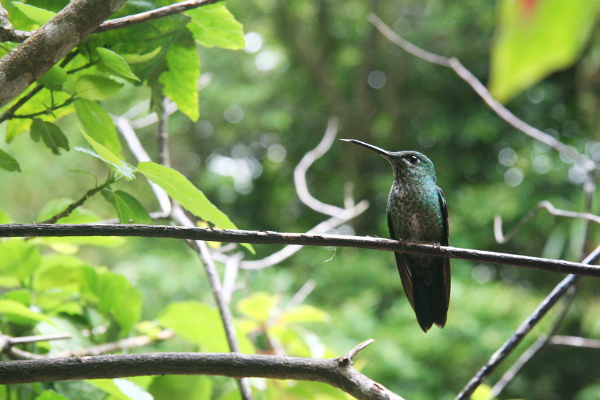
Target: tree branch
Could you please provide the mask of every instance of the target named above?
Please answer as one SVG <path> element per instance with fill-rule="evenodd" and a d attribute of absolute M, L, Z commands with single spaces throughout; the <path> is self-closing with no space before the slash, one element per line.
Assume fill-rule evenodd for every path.
<path fill-rule="evenodd" d="M 472 88 L 500 118 L 509 123 L 510 125 L 534 139 L 544 143 L 572 159 L 583 168 L 587 171 L 593 171 L 596 167 L 596 163 L 587 157 L 579 153 L 550 135 L 528 124 L 516 116 L 496 100 L 481 82 L 455 58 L 449 58 L 426 51 L 414 45 L 398 35 L 382 21 L 379 17 L 374 14 L 369 14 L 369 20 L 389 40 L 411 54 L 426 61 L 447 67 L 453 69 L 457 75 L 472 87 Z"/>
<path fill-rule="evenodd" d="M 289 244 L 332 247 L 351 247 L 440 257 L 464 259 L 479 262 L 493 263 L 528 268 L 533 268 L 562 273 L 571 273 L 583 276 L 600 277 L 600 267 L 591 265 L 586 262 L 581 263 L 485 251 L 458 248 L 450 246 L 440 246 L 402 242 L 389 239 L 343 235 L 280 233 L 271 231 L 221 230 L 205 228 L 131 224 L 123 225 L 95 224 L 65 224 L 49 225 L 27 224 L 2 224 L 0 228 L 0 237 L 61 237 L 84 236 L 125 236 L 175 238 L 179 239 L 258 244 Z"/>
<path fill-rule="evenodd" d="M 322 382 L 338 388 L 359 399 L 372 400 L 403 400 L 400 396 L 393 393 L 378 383 L 371 380 L 354 369 L 349 355 L 330 359 L 318 359 L 226 353 L 152 353 L 146 354 L 90 356 L 54 359 L 18 361 L 0 363 L 0 384 L 9 384 L 91 379 L 108 379 L 124 377 L 152 375 L 215 375 L 233 377 L 258 377 L 276 379 L 290 379 Z"/>
<path fill-rule="evenodd" d="M 567 275 L 540 304 L 528 318 L 521 324 L 517 330 L 492 356 L 489 360 L 468 383 L 458 395 L 455 400 L 467 400 L 483 380 L 487 378 L 512 351 L 544 316 L 553 306 L 571 287 L 577 283 L 579 277 L 575 275 Z M 595 262 L 600 255 L 600 245 L 595 250 L 586 257 L 582 262 L 587 264 Z"/>
<path fill-rule="evenodd" d="M 98 33 L 110 30 L 119 29 L 160 18 L 184 12 L 184 11 L 219 2 L 223 0 L 189 0 L 141 13 L 120 18 L 110 20 L 103 23 L 96 29 L 94 33 Z"/>
<path fill-rule="evenodd" d="M 115 0 L 111 1 L 99 0 L 73 0 L 27 40 L 12 50 L 0 60 L 0 108 L 5 105 L 21 93 L 89 35 L 107 18 L 122 6 L 126 0 Z"/>

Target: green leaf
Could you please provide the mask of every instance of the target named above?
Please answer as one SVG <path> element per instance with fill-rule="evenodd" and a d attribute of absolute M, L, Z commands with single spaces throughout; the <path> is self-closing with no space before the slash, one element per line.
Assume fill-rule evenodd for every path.
<path fill-rule="evenodd" d="M 107 271 L 98 272 L 98 283 L 96 293 L 99 299 L 99 309 L 101 313 L 112 316 L 121 328 L 121 332 L 122 336 L 128 334 L 136 322 L 138 322 L 141 315 L 142 300 L 139 291 L 122 275 Z"/>
<path fill-rule="evenodd" d="M 14 171 L 21 172 L 19 163 L 12 156 L 0 149 L 0 168 L 10 172 Z"/>
<path fill-rule="evenodd" d="M 123 54 L 122 57 L 128 64 L 135 64 L 144 63 L 151 60 L 155 57 L 162 51 L 162 47 L 159 47 L 148 53 L 142 54 Z"/>
<path fill-rule="evenodd" d="M 266 292 L 256 292 L 250 296 L 242 299 L 238 302 L 237 307 L 238 311 L 246 316 L 259 322 L 266 322 L 271 315 L 274 308 L 280 301 L 280 297 L 276 295 L 271 295 Z"/>
<path fill-rule="evenodd" d="M 33 119 L 30 130 L 30 134 L 32 139 L 37 142 L 41 138 L 46 146 L 56 155 L 60 155 L 60 147 L 69 152 L 69 144 L 67 138 L 59 127 L 55 124 L 37 119 Z"/>
<path fill-rule="evenodd" d="M 114 154 L 120 160 L 124 159 L 121 155 L 121 145 L 117 135 L 117 131 L 113 121 L 109 114 L 99 105 L 93 101 L 81 99 L 75 102 L 75 107 L 77 115 L 84 128 L 86 133 L 95 141 L 100 144 Z"/>
<path fill-rule="evenodd" d="M 207 199 L 203 192 L 196 188 L 190 181 L 177 171 L 167 167 L 151 162 L 142 162 L 138 164 L 138 171 L 144 174 L 146 177 L 159 186 L 186 209 L 203 220 L 211 223 L 221 229 L 237 229 L 237 227 L 231 222 L 229 218 Z M 254 249 L 248 244 L 242 244 L 247 248 L 254 254 Z"/>
<path fill-rule="evenodd" d="M 193 121 L 199 120 L 199 109 L 198 80 L 200 76 L 200 60 L 193 40 L 190 37 L 190 41 L 185 44 L 176 43 L 171 46 L 166 55 L 166 58 L 168 70 L 162 73 L 159 78 L 159 82 L 164 85 L 163 93 L 176 103 L 180 111 Z"/>
<path fill-rule="evenodd" d="M 111 395 L 110 399 L 133 400 L 152 400 L 153 398 L 148 392 L 130 380 L 124 379 L 99 379 L 95 380 L 87 380 L 87 382 L 97 387 Z"/>
<path fill-rule="evenodd" d="M 106 200 L 112 204 L 116 211 L 120 222 L 124 224 L 133 223 L 150 224 L 152 221 L 151 217 L 141 203 L 133 196 L 121 190 L 113 191 L 103 189 L 102 194 Z"/>
<path fill-rule="evenodd" d="M 330 318 L 328 314 L 324 311 L 318 308 L 308 305 L 301 305 L 293 309 L 285 312 L 278 318 L 278 322 L 284 324 L 300 323 L 319 322 L 328 322 Z"/>
<path fill-rule="evenodd" d="M 209 400 L 213 399 L 212 381 L 208 376 L 165 375 L 155 377 L 150 389 L 152 394 L 156 400 L 184 399 L 195 400 Z"/>
<path fill-rule="evenodd" d="M 171 303 L 158 318 L 161 325 L 174 330 L 177 335 L 188 341 L 197 345 L 201 346 L 202 351 L 211 352 L 228 352 L 228 347 L 222 323 L 217 310 L 206 305 L 196 302 L 190 301 L 188 302 Z"/>
<path fill-rule="evenodd" d="M 570 0 L 548 0 L 531 2 L 508 0 L 502 0 L 499 6 L 500 19 L 491 57 L 490 90 L 493 96 L 501 102 L 507 102 L 520 92 L 538 82 L 551 73 L 568 67 L 577 59 L 591 32 L 597 17 L 600 2 L 593 0 L 574 1 Z"/>
<path fill-rule="evenodd" d="M 47 10 L 26 4 L 19 2 L 13 2 L 13 5 L 16 7 L 31 20 L 41 25 L 42 25 L 49 21 L 53 16 L 54 18 L 55 13 Z"/>
<path fill-rule="evenodd" d="M 49 390 L 45 390 L 34 400 L 69 400 L 69 399 L 53 391 Z"/>
<path fill-rule="evenodd" d="M 77 96 L 82 99 L 93 100 L 97 101 L 106 99 L 116 94 L 124 85 L 124 84 L 104 76 L 98 75 L 83 75 L 78 77 L 75 83 L 74 91 Z"/>
<path fill-rule="evenodd" d="M 124 78 L 139 81 L 138 77 L 133 74 L 130 67 L 126 61 L 117 53 L 111 50 L 104 48 L 96 48 L 96 50 L 100 59 L 101 63 L 107 67 L 113 72 L 118 75 Z"/>
<path fill-rule="evenodd" d="M 88 149 L 80 147 L 74 147 L 75 150 L 91 155 L 101 160 L 114 169 L 129 179 L 134 179 L 135 177 L 133 174 L 133 168 L 128 164 L 118 159 L 114 154 L 104 147 L 96 142 L 87 135 L 83 133 L 87 140 L 91 143 L 95 150 L 99 151 L 100 154 Z"/>
<path fill-rule="evenodd" d="M 0 243 L 0 271 L 0 275 L 9 276 L 15 276 L 21 278 L 29 276 L 40 266 L 41 256 L 37 247 L 22 239 L 18 238 L 11 238 Z"/>
<path fill-rule="evenodd" d="M 38 322 L 45 321 L 51 323 L 51 320 L 44 314 L 34 312 L 24 305 L 14 300 L 0 299 L 0 313 L 4 315 L 9 322 L 26 325 L 32 325 Z"/>
<path fill-rule="evenodd" d="M 62 90 L 64 82 L 67 80 L 67 74 L 64 69 L 57 65 L 54 65 L 36 81 L 45 87 L 50 90 L 57 91 Z"/>
<path fill-rule="evenodd" d="M 235 50 L 245 48 L 245 41 L 243 33 L 243 27 L 222 3 L 217 3 L 186 11 L 185 14 L 189 15 L 192 19 L 187 26 L 192 33 L 196 41 L 207 47 L 218 47 Z"/>

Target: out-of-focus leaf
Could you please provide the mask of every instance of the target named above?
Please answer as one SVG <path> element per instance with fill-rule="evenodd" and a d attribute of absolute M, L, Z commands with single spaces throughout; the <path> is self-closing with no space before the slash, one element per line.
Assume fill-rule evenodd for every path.
<path fill-rule="evenodd" d="M 164 85 L 163 92 L 176 103 L 180 111 L 193 121 L 197 121 L 199 117 L 199 109 L 198 80 L 200 76 L 200 63 L 195 44 L 191 37 L 187 41 L 180 40 L 171 46 L 166 54 L 166 58 L 168 70 L 162 73 L 158 80 Z"/>
<path fill-rule="evenodd" d="M 62 90 L 64 82 L 67 80 L 67 74 L 65 70 L 58 65 L 54 65 L 45 73 L 39 78 L 37 82 L 50 90 L 57 91 Z"/>
<path fill-rule="evenodd" d="M 8 171 L 14 171 L 21 172 L 19 164 L 16 159 L 15 160 L 12 156 L 0 149 L 0 168 L 5 170 Z"/>
<path fill-rule="evenodd" d="M 74 90 L 75 94 L 80 98 L 95 101 L 104 100 L 116 94 L 124 85 L 122 83 L 101 75 L 82 75 L 76 80 Z"/>
<path fill-rule="evenodd" d="M 249 296 L 240 300 L 237 305 L 237 308 L 239 312 L 250 318 L 260 322 L 266 322 L 272 314 L 272 310 L 280 300 L 280 297 L 276 295 L 271 295 L 265 292 L 256 292 Z"/>
<path fill-rule="evenodd" d="M 34 312 L 24 305 L 23 304 L 13 300 L 4 299 L 0 299 L 0 314 L 4 314 L 4 315 L 8 321 L 18 324 L 31 325 L 42 321 L 51 322 L 51 320 L 44 314 Z"/>
<path fill-rule="evenodd" d="M 125 60 L 117 53 L 111 50 L 104 48 L 100 47 L 96 49 L 99 57 L 102 64 L 107 67 L 113 72 L 121 77 L 137 81 L 140 81 L 135 74 L 134 75 L 131 69 Z"/>
<path fill-rule="evenodd" d="M 75 102 L 75 108 L 79 119 L 86 133 L 98 143 L 105 147 L 116 156 L 120 160 L 124 158 L 121 155 L 121 145 L 117 135 L 117 131 L 113 121 L 109 114 L 99 105 L 93 101 L 81 99 Z"/>
<path fill-rule="evenodd" d="M 53 391 L 49 390 L 45 390 L 34 400 L 69 400 L 69 399 Z"/>
<path fill-rule="evenodd" d="M 171 303 L 162 313 L 158 318 L 162 326 L 173 329 L 177 335 L 190 342 L 200 346 L 202 351 L 211 352 L 225 352 L 229 351 L 222 322 L 217 309 L 208 306 L 197 302 L 189 301 L 187 302 Z M 238 334 L 237 336 L 242 353 L 253 354 L 253 347 L 246 336 Z"/>
<path fill-rule="evenodd" d="M 134 64 L 143 63 L 149 61 L 155 57 L 161 52 L 162 49 L 163 48 L 159 47 L 148 53 L 142 54 L 123 54 L 122 57 L 127 64 Z"/>
<path fill-rule="evenodd" d="M 59 127 L 52 123 L 40 120 L 36 118 L 32 122 L 30 132 L 31 138 L 35 141 L 39 141 L 40 137 L 46 146 L 56 155 L 60 155 L 60 150 L 61 148 L 69 152 L 69 144 L 67 138 Z"/>
<path fill-rule="evenodd" d="M 500 102 L 507 102 L 521 91 L 538 82 L 550 73 L 566 68 L 575 61 L 591 33 L 591 29 L 597 18 L 600 2 L 593 0 L 574 1 L 570 0 L 517 1 L 513 0 L 502 0 L 499 5 L 499 13 L 500 19 L 495 42 L 492 49 L 491 64 L 490 91 Z"/>
<path fill-rule="evenodd" d="M 140 292 L 122 275 L 106 271 L 98 272 L 98 284 L 96 290 L 96 294 L 99 300 L 99 309 L 103 314 L 112 316 L 121 328 L 121 333 L 125 335 L 129 333 L 134 324 L 138 321 L 141 315 L 141 308 L 142 304 Z"/>
<path fill-rule="evenodd" d="M 186 11 L 185 14 L 189 15 L 193 20 L 186 25 L 192 33 L 196 41 L 207 47 L 218 47 L 235 50 L 244 48 L 245 42 L 243 31 L 243 27 L 222 3 L 218 3 Z"/>
<path fill-rule="evenodd" d="M 86 380 L 91 384 L 101 389 L 111 395 L 111 399 L 132 400 L 152 400 L 153 398 L 147 391 L 129 380 L 125 379 L 99 379 L 95 380 Z"/>
<path fill-rule="evenodd" d="M 222 229 L 237 229 L 237 227 L 230 221 L 228 217 L 206 198 L 207 197 L 179 172 L 170 168 L 151 162 L 142 162 L 138 164 L 138 171 L 142 173 L 150 180 L 158 185 L 167 192 L 170 196 L 176 200 L 186 209 L 195 215 L 213 224 Z M 249 244 L 242 244 L 247 248 L 254 254 L 254 249 Z"/>
<path fill-rule="evenodd" d="M 191 400 L 212 400 L 212 380 L 208 377 L 202 376 L 168 375 L 156 376 L 149 390 L 156 400 L 186 399 Z"/>
<path fill-rule="evenodd" d="M 13 276 L 21 278 L 29 276 L 40 266 L 41 256 L 37 247 L 20 238 L 11 238 L 0 243 L 0 275 L 9 276 Z"/>
<path fill-rule="evenodd" d="M 133 196 L 121 190 L 113 191 L 103 189 L 102 194 L 106 200 L 112 204 L 116 211 L 120 222 L 125 224 L 130 223 L 135 223 L 148 224 L 152 222 L 151 217 L 141 203 Z"/>
<path fill-rule="evenodd" d="M 41 25 L 42 25 L 49 21 L 53 16 L 54 18 L 55 13 L 50 11 L 27 4 L 19 2 L 13 2 L 13 5 L 17 7 L 20 11 L 33 21 Z"/>
<path fill-rule="evenodd" d="M 293 309 L 285 312 L 278 318 L 278 322 L 282 324 L 300 323 L 319 322 L 329 322 L 329 315 L 324 311 L 312 306 L 308 305 L 301 305 Z"/>

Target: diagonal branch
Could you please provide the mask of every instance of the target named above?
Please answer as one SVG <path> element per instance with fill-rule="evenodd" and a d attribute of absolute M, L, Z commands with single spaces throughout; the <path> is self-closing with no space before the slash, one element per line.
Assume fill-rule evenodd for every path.
<path fill-rule="evenodd" d="M 5 105 L 25 90 L 28 86 L 39 78 L 57 62 L 64 57 L 90 34 L 107 18 L 122 6 L 126 0 L 107 1 L 103 0 L 73 0 L 28 39 L 0 59 L 0 108 Z"/>
<path fill-rule="evenodd" d="M 544 143 L 572 159 L 583 168 L 587 171 L 593 171 L 596 167 L 596 163 L 587 157 L 579 153 L 550 135 L 528 124 L 516 116 L 496 100 L 482 83 L 466 68 L 455 58 L 449 58 L 426 51 L 414 45 L 398 35 L 382 21 L 379 17 L 374 14 L 369 14 L 369 21 L 388 39 L 411 54 L 426 61 L 447 67 L 453 69 L 457 75 L 470 85 L 475 92 L 479 95 L 498 116 L 515 128 L 536 140 Z"/>
<path fill-rule="evenodd" d="M 458 395 L 455 400 L 467 400 L 484 379 L 486 379 L 514 349 L 533 328 L 547 313 L 559 299 L 573 287 L 577 282 L 579 277 L 575 275 L 567 275 L 540 304 L 528 318 L 522 323 L 514 334 L 494 353 L 490 359 L 477 373 L 468 383 Z M 583 260 L 584 265 L 595 262 L 600 255 L 600 246 L 599 246 Z"/>

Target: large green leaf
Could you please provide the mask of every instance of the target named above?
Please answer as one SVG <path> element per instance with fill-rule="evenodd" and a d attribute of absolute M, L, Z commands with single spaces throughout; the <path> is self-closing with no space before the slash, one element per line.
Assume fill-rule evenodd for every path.
<path fill-rule="evenodd" d="M 49 390 L 45 390 L 34 400 L 69 400 L 69 399 L 53 391 Z"/>
<path fill-rule="evenodd" d="M 202 351 L 211 352 L 228 352 L 229 350 L 222 322 L 217 309 L 198 302 L 190 301 L 185 302 L 171 303 L 161 314 L 158 319 L 162 326 L 173 329 L 177 335 L 201 347 Z M 244 335 L 237 334 L 237 338 L 242 352 L 249 354 L 253 353 L 253 347 L 248 338 Z"/>
<path fill-rule="evenodd" d="M 107 271 L 102 271 L 98 273 L 98 283 L 96 293 L 99 300 L 99 309 L 103 314 L 112 316 L 121 328 L 121 334 L 127 335 L 135 323 L 139 320 L 141 313 L 142 300 L 139 291 L 122 275 Z"/>
<path fill-rule="evenodd" d="M 50 90 L 57 91 L 62 89 L 64 83 L 67 79 L 67 74 L 65 70 L 58 65 L 53 65 L 50 69 L 39 78 L 37 82 Z"/>
<path fill-rule="evenodd" d="M 502 0 L 499 5 L 499 24 L 491 56 L 491 74 L 489 86 L 492 94 L 501 102 L 506 102 L 523 90 L 536 83 L 551 73 L 569 66 L 576 60 L 589 36 L 597 16 L 600 3 L 596 0 L 543 0 L 526 1 Z"/>
<path fill-rule="evenodd" d="M 208 200 L 207 197 L 179 172 L 170 168 L 151 162 L 142 162 L 138 164 L 138 171 L 142 173 L 149 179 L 163 189 L 174 199 L 190 212 L 204 220 L 209 222 L 221 229 L 238 229 L 227 216 Z M 242 244 L 253 253 L 254 253 L 253 247 L 247 244 Z"/>
<path fill-rule="evenodd" d="M 41 256 L 37 247 L 30 244 L 29 242 L 19 238 L 11 238 L 0 243 L 0 275 L 9 276 L 13 276 L 21 278 L 29 276 L 40 266 Z"/>
<path fill-rule="evenodd" d="M 38 322 L 45 321 L 51 323 L 51 320 L 46 315 L 32 311 L 23 304 L 13 300 L 4 299 L 0 299 L 0 314 L 4 315 L 8 321 L 18 324 L 33 325 Z"/>
<path fill-rule="evenodd" d="M 30 131 L 31 138 L 35 141 L 39 141 L 41 138 L 46 146 L 56 155 L 60 155 L 60 150 L 61 148 L 69 152 L 69 143 L 67 138 L 59 127 L 53 123 L 40 120 L 36 118 L 32 120 Z"/>
<path fill-rule="evenodd" d="M 199 109 L 198 80 L 200 76 L 200 61 L 195 44 L 191 38 L 189 41 L 180 41 L 172 45 L 166 54 L 166 58 L 168 70 L 164 72 L 160 75 L 159 80 L 164 86 L 163 93 L 176 103 L 180 111 L 193 121 L 197 121 L 199 117 Z"/>
<path fill-rule="evenodd" d="M 121 145 L 117 135 L 117 131 L 113 121 L 109 114 L 99 105 L 95 102 L 90 100 L 80 99 L 75 102 L 75 108 L 79 119 L 82 124 L 85 131 L 92 139 L 110 151 L 120 160 L 124 158 L 120 155 L 121 149 Z"/>
<path fill-rule="evenodd" d="M 21 172 L 19 164 L 17 160 L 7 153 L 0 149 L 0 168 L 5 170 L 8 171 L 14 171 Z"/>
<path fill-rule="evenodd" d="M 55 14 L 54 12 L 50 11 L 37 7 L 19 2 L 13 2 L 13 5 L 16 7 L 31 20 L 41 25 L 42 25 L 49 21 Z"/>
<path fill-rule="evenodd" d="M 111 50 L 104 48 L 98 48 L 96 50 L 100 60 L 102 64 L 108 68 L 115 74 L 125 78 L 134 80 L 139 81 L 136 75 L 134 75 L 126 61 L 117 53 Z"/>
<path fill-rule="evenodd" d="M 106 99 L 116 94 L 125 84 L 116 81 L 105 76 L 97 75 L 83 75 L 78 77 L 75 83 L 74 91 L 77 96 L 82 99 L 97 101 Z"/>
<path fill-rule="evenodd" d="M 101 389 L 111 395 L 110 399 L 117 400 L 152 400 L 152 396 L 144 389 L 128 379 L 98 379 L 96 380 L 88 380 L 89 383 Z"/>
<path fill-rule="evenodd" d="M 207 47 L 218 47 L 235 50 L 245 48 L 245 41 L 243 31 L 243 27 L 229 11 L 223 3 L 216 3 L 184 12 L 193 19 L 187 25 L 197 42 Z"/>
<path fill-rule="evenodd" d="M 148 224 L 152 222 L 151 217 L 141 203 L 133 196 L 121 190 L 112 191 L 103 189 L 102 194 L 106 200 L 112 204 L 117 213 L 120 223 L 136 223 Z"/>

